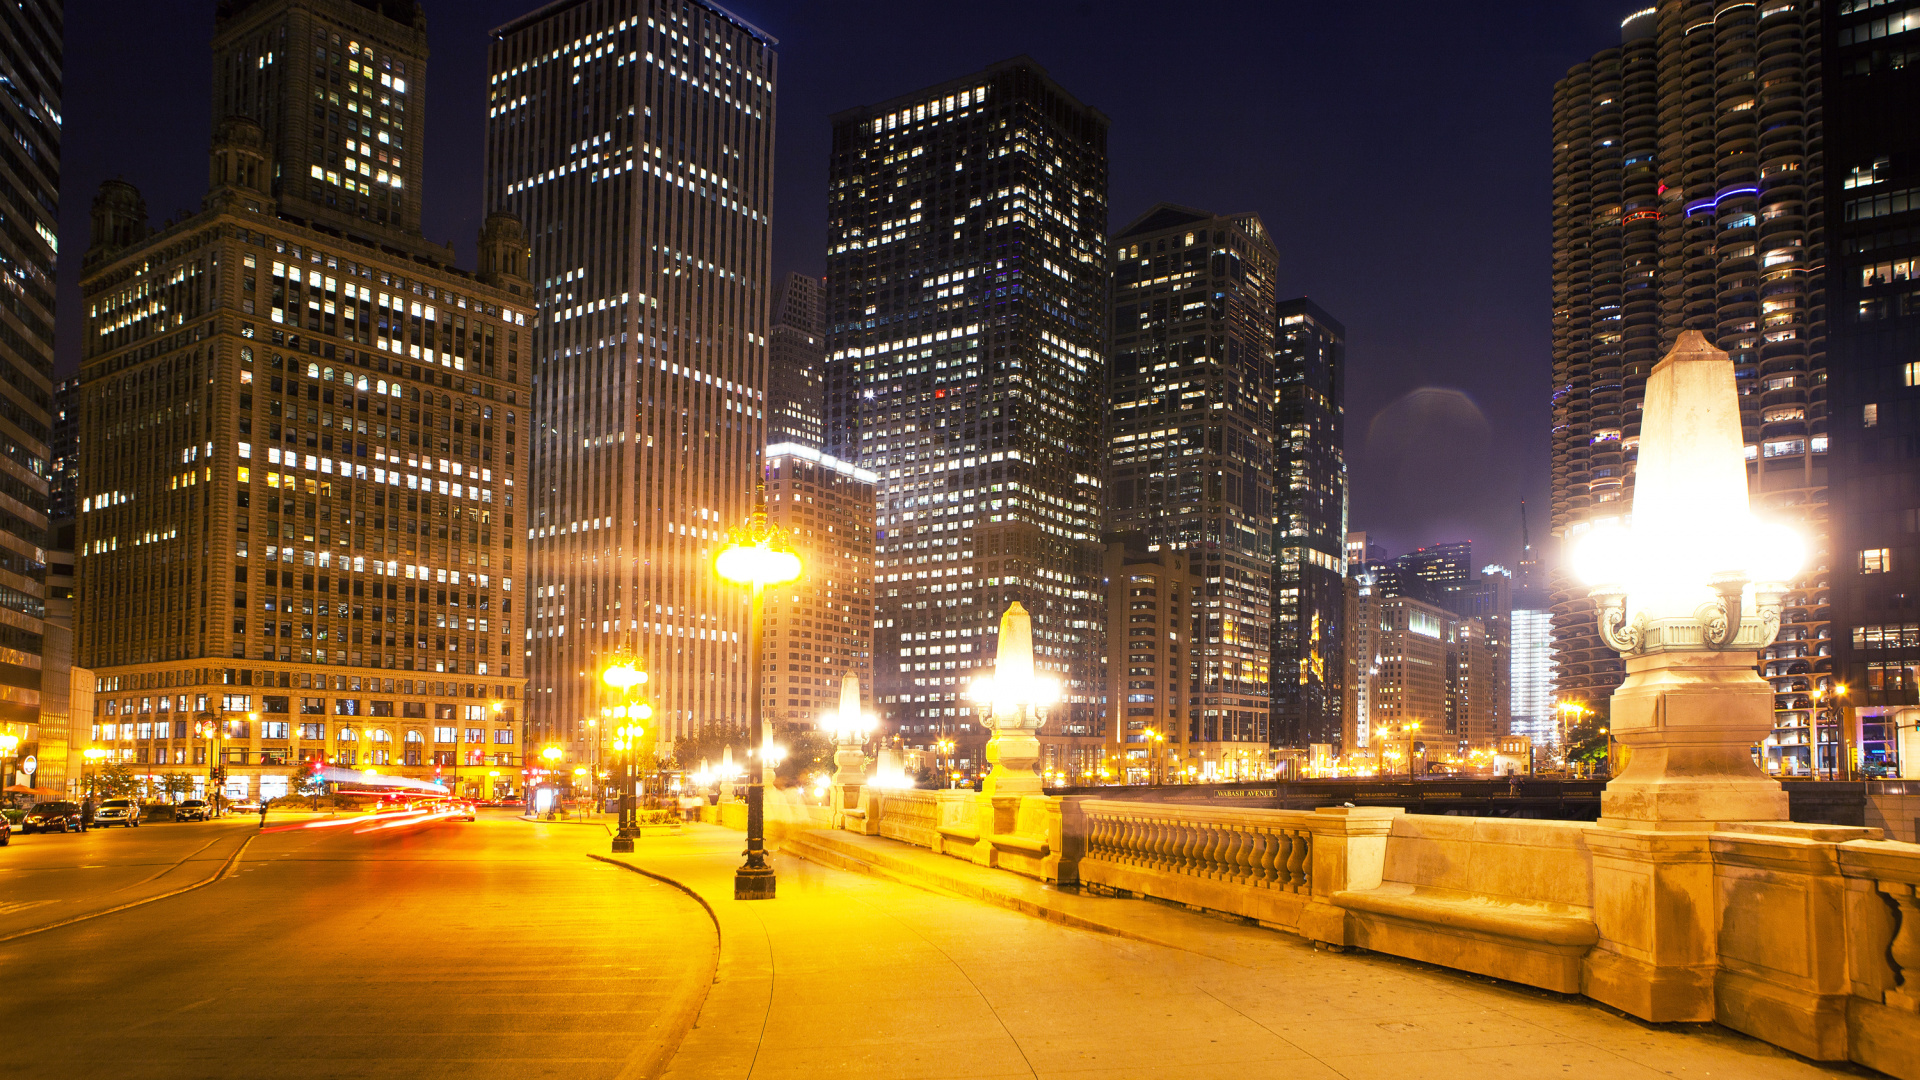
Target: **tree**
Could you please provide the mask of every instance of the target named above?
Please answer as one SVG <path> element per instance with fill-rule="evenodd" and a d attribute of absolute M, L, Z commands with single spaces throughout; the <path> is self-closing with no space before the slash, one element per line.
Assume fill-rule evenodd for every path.
<path fill-rule="evenodd" d="M 319 773 L 323 763 L 319 758 L 309 758 L 300 762 L 299 766 L 289 780 L 289 794 L 296 797 L 303 796 L 312 798 L 312 808 L 318 810 L 318 798 L 326 792 L 326 783 Z"/>
<path fill-rule="evenodd" d="M 831 774 L 834 768 L 835 747 L 833 741 L 823 733 L 816 730 L 802 730 L 788 737 L 785 756 L 775 770 L 775 780 L 780 786 L 789 787 L 804 784 L 809 777 L 822 773 Z"/>
<path fill-rule="evenodd" d="M 728 727 L 715 723 L 702 726 L 697 734 L 676 740 L 674 746 L 674 764 L 681 771 L 697 770 L 704 759 L 710 766 L 717 766 L 722 759 L 724 750 L 731 747 L 734 761 L 744 767 L 746 760 L 745 752 L 748 744 L 748 733 L 744 726 Z"/>
<path fill-rule="evenodd" d="M 1607 761 L 1608 739 L 1604 718 L 1588 717 L 1569 727 L 1567 734 L 1566 759 L 1569 764 L 1580 763 L 1600 767 Z"/>
<path fill-rule="evenodd" d="M 194 788 L 194 775 L 182 772 L 168 772 L 160 776 L 157 788 L 169 801 L 177 803 L 182 798 L 191 794 Z"/>
<path fill-rule="evenodd" d="M 113 798 L 132 797 L 138 792 L 140 782 L 133 774 L 129 765 L 123 762 L 115 762 L 100 769 L 91 776 L 91 794 L 97 798 Z"/>

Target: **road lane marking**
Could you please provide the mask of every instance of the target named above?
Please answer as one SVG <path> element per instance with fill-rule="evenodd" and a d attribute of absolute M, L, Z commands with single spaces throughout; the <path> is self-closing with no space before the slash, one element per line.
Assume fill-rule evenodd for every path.
<path fill-rule="evenodd" d="M 6 915 L 44 905 L 58 903 L 63 901 L 55 899 L 55 900 L 21 901 L 0 903 L 0 915 Z"/>
<path fill-rule="evenodd" d="M 226 876 L 257 833 L 249 832 L 224 866 L 221 871 L 202 880 L 152 897 L 136 900 L 99 911 L 86 913 L 64 920 L 0 936 L 0 944 L 144 905 L 176 896 L 211 884 Z"/>
<path fill-rule="evenodd" d="M 184 857 L 138 882 L 113 890 L 115 892 L 123 891 L 146 884 L 176 869 L 220 841 L 228 837 L 217 836 Z"/>

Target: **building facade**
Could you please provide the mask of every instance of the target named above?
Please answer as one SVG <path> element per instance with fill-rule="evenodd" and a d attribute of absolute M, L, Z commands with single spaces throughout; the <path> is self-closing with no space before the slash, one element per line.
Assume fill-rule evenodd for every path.
<path fill-rule="evenodd" d="M 744 590 L 717 579 L 711 564 L 730 531 L 749 520 L 766 442 L 767 326 L 775 68 L 772 39 L 718 7 L 693 0 L 590 0 L 547 6 L 495 31 L 489 54 L 489 117 L 484 188 L 489 204 L 527 221 L 539 314 L 532 359 L 535 375 L 532 543 L 535 599 L 528 658 L 536 677 L 530 714 L 536 735 L 584 756 L 588 719 L 603 706 L 599 672 L 622 646 L 631 647 L 652 675 L 648 687 L 662 748 L 709 725 L 732 730 L 747 724 L 753 675 L 746 656 L 748 601 Z"/>
<path fill-rule="evenodd" d="M 521 359 L 532 314 L 518 223 L 503 217 L 487 221 L 477 276 L 429 257 L 434 248 L 393 223 L 350 234 L 277 213 L 275 143 L 253 119 L 217 114 L 204 210 L 151 230 L 137 190 L 110 180 L 96 199 L 81 286 L 87 309 L 80 378 L 76 612 L 76 664 L 95 673 L 91 739 L 140 774 L 196 785 L 220 783 L 231 797 L 275 797 L 301 759 L 316 758 L 495 794 L 517 786 L 522 760 L 520 652 L 526 606 L 524 519 L 527 371 Z M 341 98 L 371 104 L 359 117 L 413 116 L 388 92 L 377 46 L 371 63 L 341 78 Z M 312 25 L 314 43 L 338 30 L 349 55 L 368 56 L 357 22 L 368 9 L 348 4 L 351 24 Z M 248 5 L 252 16 L 300 4 Z"/>
<path fill-rule="evenodd" d="M 814 730 L 822 713 L 836 712 L 843 675 L 851 673 L 859 678 L 863 693 L 871 695 L 873 662 L 874 475 L 799 443 L 781 443 L 766 448 L 767 523 L 784 534 L 802 562 L 804 576 L 792 585 L 768 592 L 765 611 L 763 701 L 767 720 L 783 731 Z"/>
<path fill-rule="evenodd" d="M 1310 300 L 1297 297 L 1278 304 L 1274 383 L 1275 508 L 1272 655 L 1273 743 L 1296 748 L 1328 745 L 1336 755 L 1347 743 L 1341 702 L 1346 698 L 1346 530 L 1348 495 L 1344 445 L 1345 332 L 1343 326 Z"/>
<path fill-rule="evenodd" d="M 829 177 L 827 301 L 828 451 L 877 474 L 876 692 L 890 728 L 908 746 L 924 747 L 953 731 L 962 769 L 978 772 L 985 736 L 964 693 L 975 672 L 990 661 L 1000 614 L 1016 600 L 1032 615 L 1036 664 L 1066 683 L 1066 699 L 1047 720 L 1051 731 L 1093 733 L 1101 706 L 1100 427 L 1106 364 L 1106 117 L 1075 99 L 1029 59 L 1019 57 L 972 75 L 834 115 Z"/>
<path fill-rule="evenodd" d="M 213 108 L 216 120 L 242 116 L 260 126 L 271 149 L 273 171 L 263 185 L 283 217 L 349 233 L 399 240 L 405 247 L 433 247 L 442 261 L 451 261 L 451 252 L 420 237 L 421 178 L 423 174 L 427 45 L 425 12 L 415 0 L 219 0 L 215 15 Z"/>
<path fill-rule="evenodd" d="M 1110 539 L 1148 553 L 1175 552 L 1198 589 L 1177 642 L 1185 645 L 1186 678 L 1161 688 L 1128 671 L 1128 704 L 1149 690 L 1171 698 L 1179 687 L 1180 721 L 1160 730 L 1181 763 L 1212 771 L 1219 755 L 1205 748 L 1269 743 L 1274 479 L 1272 372 L 1276 252 L 1257 214 L 1222 215 L 1161 203 L 1122 229 L 1111 240 L 1113 326 L 1107 390 L 1106 532 Z M 1110 693 L 1108 700 L 1119 725 L 1113 736 L 1130 749 L 1145 746 L 1147 726 Z M 1128 628 L 1109 617 L 1109 687 L 1119 675 L 1112 665 Z M 1118 588 L 1109 569 L 1109 597 Z"/>
<path fill-rule="evenodd" d="M 1497 661 L 1481 622 L 1412 597 L 1370 595 L 1363 606 L 1375 659 L 1368 680 L 1368 730 L 1381 772 L 1406 771 L 1410 755 L 1417 763 L 1461 758 L 1474 749 L 1491 748 L 1499 735 L 1500 691 L 1493 678 Z"/>
<path fill-rule="evenodd" d="M 1512 582 L 1512 609 L 1510 629 L 1509 694 L 1509 734 L 1529 737 L 1531 746 L 1550 755 L 1558 754 L 1560 743 L 1555 694 L 1555 664 L 1553 652 L 1551 604 L 1541 560 L 1531 542 L 1524 501 L 1521 507 L 1523 539 L 1522 550 Z"/>
<path fill-rule="evenodd" d="M 1808 573 L 1789 595 L 1779 638 L 1761 658 L 1781 712 L 1792 711 L 1795 683 L 1828 669 L 1827 543 L 1827 310 L 1828 209 L 1821 53 L 1821 4 L 1803 0 L 1751 5 L 1665 0 L 1625 19 L 1620 43 L 1571 68 L 1552 93 L 1552 186 L 1553 393 L 1552 532 L 1564 541 L 1629 512 L 1646 376 L 1684 330 L 1698 330 L 1733 358 L 1740 394 L 1755 512 L 1802 527 L 1811 539 Z M 1619 656 L 1602 644 L 1584 585 L 1555 575 L 1553 607 L 1560 696 L 1604 714 L 1623 671 Z"/>
<path fill-rule="evenodd" d="M 820 280 L 800 273 L 790 273 L 775 283 L 769 322 L 769 355 L 766 411 L 769 443 L 789 442 L 818 449 L 823 445 L 825 396 L 824 375 L 825 342 L 823 292 Z"/>
<path fill-rule="evenodd" d="M 56 0 L 23 0 L 9 6 L 5 35 L 0 35 L 0 69 L 7 73 L 9 93 L 0 96 L 0 111 L 12 136 L 1 184 L 7 190 L 7 228 L 0 231 L 0 261 L 4 261 L 8 286 L 0 303 L 0 366 L 5 375 L 0 416 L 0 566 L 0 734 L 18 738 L 17 759 L 38 753 L 45 637 L 51 419 L 53 391 L 55 276 L 60 178 L 63 4 Z"/>
<path fill-rule="evenodd" d="M 1768 749 L 1768 765 L 1780 773 L 1833 772 L 1839 759 L 1869 775 L 1920 777 L 1920 470 L 1920 278 L 1920 89 L 1920 13 L 1854 0 L 1825 4 L 1826 196 L 1831 231 L 1826 278 L 1831 312 L 1828 343 L 1829 398 L 1832 408 L 1833 645 L 1835 660 L 1830 676 L 1807 661 L 1788 666 L 1776 686 L 1793 695 Z M 1844 698 L 1831 696 L 1839 684 L 1849 688 Z"/>

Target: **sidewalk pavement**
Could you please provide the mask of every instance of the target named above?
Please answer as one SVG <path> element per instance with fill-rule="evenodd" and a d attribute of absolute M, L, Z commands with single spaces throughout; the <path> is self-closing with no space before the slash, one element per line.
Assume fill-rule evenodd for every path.
<path fill-rule="evenodd" d="M 732 876 L 742 857 L 740 832 L 693 825 L 681 836 L 646 837 L 635 853 L 613 859 L 683 886 L 706 904 L 720 930 L 721 952 L 713 986 L 664 1075 L 687 1080 L 952 1077 L 1105 1078 L 1215 1077 L 1225 1072 L 1359 1080 L 1478 1077 L 1499 1069 L 1522 1078 L 1575 1075 L 1585 1080 L 1716 1076 L 1759 1080 L 1868 1075 L 1862 1069 L 1821 1067 L 1713 1025 L 1646 1025 L 1585 1001 L 1372 954 L 1319 952 L 1295 937 L 1152 902 L 1073 895 L 878 838 L 822 833 L 791 838 L 775 859 L 779 898 L 751 903 L 732 900 Z M 793 857 L 801 852 L 873 873 L 859 873 Z"/>

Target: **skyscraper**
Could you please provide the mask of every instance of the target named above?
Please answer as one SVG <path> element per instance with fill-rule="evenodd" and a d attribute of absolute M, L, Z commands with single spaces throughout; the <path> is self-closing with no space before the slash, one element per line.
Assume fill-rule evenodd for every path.
<path fill-rule="evenodd" d="M 1806 529 L 1814 549 L 1807 574 L 1789 597 L 1779 638 L 1762 657 L 1762 673 L 1781 687 L 1791 671 L 1828 666 L 1818 654 L 1825 633 L 1827 424 L 1826 401 L 1826 223 L 1819 3 L 1794 0 L 1747 5 L 1665 0 L 1625 19 L 1620 44 L 1572 67 L 1553 93 L 1552 184 L 1553 395 L 1552 531 L 1572 542 L 1595 523 L 1629 513 L 1646 376 L 1683 330 L 1698 330 L 1732 356 L 1741 396 L 1754 510 Z M 1623 672 L 1620 657 L 1602 644 L 1584 585 L 1555 575 L 1554 618 L 1560 694 L 1604 713 Z"/>
<path fill-rule="evenodd" d="M 817 449 L 823 445 L 824 375 L 825 341 L 822 288 L 820 280 L 800 273 L 789 273 L 774 286 L 769 326 L 769 355 L 766 406 L 769 443 L 791 442 Z"/>
<path fill-rule="evenodd" d="M 707 725 L 742 726 L 748 717 L 747 602 L 742 590 L 718 580 L 710 564 L 730 529 L 748 519 L 765 444 L 766 345 L 775 70 L 774 41 L 718 6 L 696 0 L 585 0 L 549 5 L 495 31 L 489 55 L 489 121 L 484 188 L 489 204 L 526 220 L 540 318 L 532 346 L 536 377 L 532 541 L 536 603 L 530 641 L 534 727 L 540 738 L 580 744 L 583 720 L 601 707 L 598 672 L 621 645 L 631 645 L 649 671 L 657 734 L 667 743 Z"/>
<path fill-rule="evenodd" d="M 1092 734 L 1100 693 L 1099 432 L 1106 366 L 1106 117 L 1076 100 L 1028 58 L 1017 58 L 971 75 L 834 115 L 829 178 L 828 303 L 828 451 L 878 474 L 876 593 L 876 685 L 881 709 L 909 745 L 927 745 L 944 730 L 958 737 L 965 767 L 977 768 L 982 737 L 964 693 L 974 671 L 989 662 L 1000 613 L 1016 599 L 1031 612 L 1037 665 L 1065 678 L 1067 699 L 1049 718 L 1049 729 Z"/>
<path fill-rule="evenodd" d="M 777 443 L 766 448 L 768 525 L 783 532 L 807 570 L 802 579 L 767 596 L 764 646 L 763 701 L 767 723 L 781 731 L 814 730 L 822 714 L 836 710 L 843 675 L 856 674 L 865 694 L 872 690 L 874 475 L 799 443 Z"/>
<path fill-rule="evenodd" d="M 228 797 L 279 797 L 304 757 L 443 781 L 488 796 L 503 793 L 522 758 L 519 675 L 526 601 L 524 529 L 526 367 L 520 363 L 531 315 L 519 223 L 500 215 L 486 221 L 477 275 L 430 257 L 430 249 L 369 243 L 298 213 L 282 218 L 272 187 L 276 142 L 217 93 L 208 190 L 201 212 L 150 230 L 138 191 L 109 180 L 95 200 L 81 286 L 87 309 L 80 375 L 76 633 L 79 664 L 97 675 L 93 738 L 140 773 L 223 779 Z M 341 100 L 391 102 L 364 8 L 336 4 L 344 55 L 372 58 L 342 73 Z M 244 7 L 246 15 L 278 26 L 316 18 L 302 0 L 274 0 Z"/>
<path fill-rule="evenodd" d="M 1549 597 L 1537 552 L 1531 543 L 1524 501 L 1522 507 L 1523 548 L 1512 583 L 1512 609 L 1509 672 L 1509 734 L 1528 736 L 1538 748 L 1557 747 L 1559 730 L 1555 713 L 1552 620 Z"/>
<path fill-rule="evenodd" d="M 1344 327 L 1304 296 L 1278 304 L 1278 334 L 1274 370 L 1275 512 L 1272 654 L 1273 740 L 1278 746 L 1342 745 L 1347 603 L 1346 576 L 1347 477 L 1344 456 Z"/>
<path fill-rule="evenodd" d="M 1178 760 L 1203 769 L 1256 749 L 1263 759 L 1269 738 L 1272 599 L 1274 277 L 1278 256 L 1257 214 L 1221 215 L 1163 203 L 1147 211 L 1111 239 L 1113 326 L 1108 385 L 1106 528 L 1111 537 L 1143 553 L 1171 551 L 1184 561 L 1194 600 L 1180 609 L 1179 631 L 1170 639 L 1129 643 L 1128 669 L 1152 667 L 1160 658 L 1144 654 L 1163 649 L 1185 677 L 1179 684 L 1154 686 L 1151 679 L 1128 678 L 1125 704 L 1110 695 L 1116 737 L 1130 753 L 1145 747 L 1149 722 L 1127 715 L 1156 696 L 1185 691 L 1167 712 L 1179 720 L 1163 733 Z M 1129 626 L 1109 622 L 1113 657 Z"/>
<path fill-rule="evenodd" d="M 21 739 L 19 755 L 32 754 L 39 715 L 47 577 L 44 550 L 48 544 L 49 446 L 52 405 L 56 236 L 60 177 L 63 7 L 59 0 L 22 0 L 10 5 L 0 45 L 0 69 L 8 78 L 8 93 L 0 96 L 0 110 L 12 139 L 4 175 L 7 228 L 0 231 L 0 261 L 5 262 L 7 283 L 0 321 L 0 367 L 4 367 L 7 387 L 6 433 L 0 452 L 0 488 L 8 497 L 8 512 L 0 522 L 0 604 L 5 613 L 0 631 L 0 732 Z"/>
<path fill-rule="evenodd" d="M 273 172 L 263 186 L 285 216 L 353 234 L 400 242 L 411 250 L 431 246 L 443 261 L 452 253 L 420 238 L 420 205 L 424 150 L 426 64 L 428 55 L 425 13 L 415 0 L 218 0 L 215 17 L 213 102 L 215 118 L 244 117 L 261 126 Z"/>
<path fill-rule="evenodd" d="M 1814 692 L 1845 683 L 1855 709 L 1845 745 L 1859 747 L 1861 768 L 1883 775 L 1892 773 L 1896 757 L 1903 777 L 1920 777 L 1920 729 L 1910 708 L 1920 704 L 1920 611 L 1920 457 L 1920 223 L 1920 19 L 1920 13 L 1853 0 L 1824 4 L 1830 76 L 1825 80 L 1828 223 L 1833 233 L 1826 272 L 1831 314 L 1828 359 L 1833 426 L 1833 664 L 1830 675 L 1809 659 L 1778 673 L 1776 689 L 1794 695 L 1769 748 L 1769 765 L 1789 773 L 1829 767 L 1840 752 L 1837 722 L 1816 725 Z"/>

